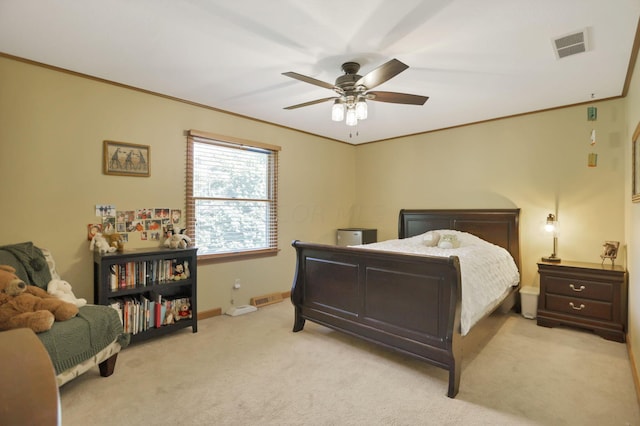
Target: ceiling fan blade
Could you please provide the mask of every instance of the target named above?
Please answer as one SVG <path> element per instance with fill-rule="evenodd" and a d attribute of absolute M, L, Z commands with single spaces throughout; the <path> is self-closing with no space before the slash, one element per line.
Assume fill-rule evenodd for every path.
<path fill-rule="evenodd" d="M 340 97 L 326 97 L 328 98 L 324 98 L 311 101 L 286 107 L 283 109 L 285 109 L 289 110 L 298 108 L 312 105 L 324 102 L 331 100 L 337 99 Z"/>
<path fill-rule="evenodd" d="M 338 89 L 333 84 L 329 83 L 310 77 L 298 73 L 292 72 L 284 72 L 283 75 L 308 83 L 325 88 L 333 90 Z"/>
<path fill-rule="evenodd" d="M 387 81 L 410 67 L 396 59 L 393 59 L 373 70 L 361 78 L 356 82 L 356 86 L 362 85 L 369 89 L 373 88 Z"/>
<path fill-rule="evenodd" d="M 366 92 L 367 99 L 380 102 L 396 103 L 400 104 L 423 105 L 430 97 L 417 95 L 393 92 L 377 91 L 372 92 Z"/>

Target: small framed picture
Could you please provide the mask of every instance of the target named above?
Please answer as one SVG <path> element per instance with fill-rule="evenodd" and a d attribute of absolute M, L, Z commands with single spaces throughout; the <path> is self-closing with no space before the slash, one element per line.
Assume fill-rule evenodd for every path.
<path fill-rule="evenodd" d="M 98 223 L 99 224 L 89 224 L 87 225 L 88 233 L 88 240 L 91 241 L 96 234 L 102 232 L 102 224 Z"/>
<path fill-rule="evenodd" d="M 640 202 L 640 134 L 640 121 L 637 125 L 632 138 L 632 202 L 636 203 Z"/>
<path fill-rule="evenodd" d="M 619 241 L 605 241 L 602 247 L 602 252 L 601 256 L 603 264 L 606 259 L 611 259 L 613 264 L 616 259 L 619 247 Z"/>
<path fill-rule="evenodd" d="M 141 145 L 122 142 L 109 141 L 105 140 L 103 148 L 103 168 L 104 174 L 110 175 L 150 177 L 150 147 L 146 145 Z"/>

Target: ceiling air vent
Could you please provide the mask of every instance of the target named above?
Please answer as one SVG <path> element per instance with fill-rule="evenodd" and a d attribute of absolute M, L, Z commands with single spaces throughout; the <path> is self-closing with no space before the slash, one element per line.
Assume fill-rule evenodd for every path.
<path fill-rule="evenodd" d="M 585 28 L 584 30 L 566 35 L 560 37 L 552 40 L 556 57 L 559 59 L 576 54 L 588 51 L 588 42 L 587 31 Z"/>

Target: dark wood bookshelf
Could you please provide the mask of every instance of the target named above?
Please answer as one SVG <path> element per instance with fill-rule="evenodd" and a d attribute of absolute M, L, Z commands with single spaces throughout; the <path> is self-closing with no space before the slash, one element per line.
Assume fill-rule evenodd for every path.
<path fill-rule="evenodd" d="M 94 253 L 94 304 L 109 305 L 115 302 L 128 300 L 134 303 L 140 302 L 143 318 L 136 321 L 139 325 L 131 335 L 131 342 L 134 343 L 158 337 L 190 326 L 193 333 L 197 332 L 197 248 L 174 249 L 160 248 L 135 249 L 103 254 Z M 147 300 L 154 303 L 159 299 L 173 301 L 181 299 L 189 299 L 192 318 L 181 319 L 173 323 L 156 327 L 155 323 L 150 327 L 142 300 Z M 186 265 L 189 272 L 188 276 L 176 277 L 175 265 Z M 155 316 L 155 304 L 149 314 Z M 161 322 L 165 319 L 162 315 Z"/>

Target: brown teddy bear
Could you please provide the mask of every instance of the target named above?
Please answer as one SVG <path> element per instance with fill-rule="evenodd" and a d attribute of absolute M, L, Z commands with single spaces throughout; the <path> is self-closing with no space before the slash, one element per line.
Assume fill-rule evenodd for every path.
<path fill-rule="evenodd" d="M 118 232 L 114 232 L 109 234 L 105 234 L 104 236 L 109 244 L 110 247 L 114 248 L 118 251 L 123 251 L 124 249 L 124 240 L 121 234 L 117 233 Z"/>
<path fill-rule="evenodd" d="M 77 315 L 79 309 L 75 305 L 51 296 L 44 290 L 36 286 L 28 285 L 15 274 L 15 269 L 8 265 L 0 265 L 0 330 L 28 327 L 37 333 L 49 330 L 55 321 L 64 321 Z"/>
<path fill-rule="evenodd" d="M 192 316 L 190 305 L 187 299 L 176 301 L 174 316 L 175 322 L 183 319 L 190 319 Z"/>

